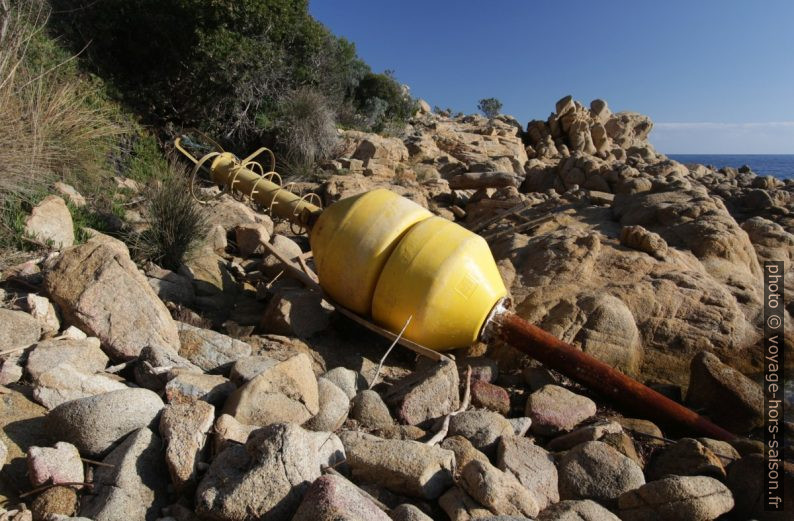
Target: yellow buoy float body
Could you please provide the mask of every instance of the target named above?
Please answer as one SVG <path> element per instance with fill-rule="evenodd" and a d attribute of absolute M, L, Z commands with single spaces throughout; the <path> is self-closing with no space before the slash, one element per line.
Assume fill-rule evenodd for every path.
<path fill-rule="evenodd" d="M 507 293 L 487 243 L 481 237 L 450 221 L 436 216 L 415 203 L 386 189 L 377 189 L 338 201 L 322 212 L 312 229 L 310 240 L 318 276 L 324 291 L 336 302 L 361 315 L 370 315 L 376 323 L 393 332 L 398 333 L 411 318 L 403 337 L 430 348 L 439 351 L 469 346 L 477 340 L 483 323 L 497 302 Z"/>
<path fill-rule="evenodd" d="M 343 199 L 323 211 L 312 228 L 310 240 L 318 276 L 323 289 L 332 299 L 359 315 L 369 315 L 376 285 L 384 265 L 404 233 L 418 222 L 433 216 L 430 212 L 412 201 L 386 189 L 378 189 Z"/>
<path fill-rule="evenodd" d="M 469 346 L 478 339 L 482 325 L 493 308 L 506 294 L 506 290 L 486 241 L 478 235 L 444 218 L 432 217 L 416 224 L 404 235 L 384 266 L 375 291 L 372 307 L 372 316 L 375 322 L 392 331 L 400 331 L 410 316 L 411 321 L 404 334 L 406 338 L 432 349 L 440 351 Z"/>

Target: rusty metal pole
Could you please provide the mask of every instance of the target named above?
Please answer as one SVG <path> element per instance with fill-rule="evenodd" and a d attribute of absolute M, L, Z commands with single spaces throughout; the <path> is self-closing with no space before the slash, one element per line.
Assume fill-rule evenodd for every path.
<path fill-rule="evenodd" d="M 664 422 L 672 422 L 716 439 L 728 441 L 735 439 L 735 435 L 689 409 L 640 383 L 608 365 L 562 341 L 538 327 L 531 324 L 514 314 L 507 311 L 495 314 L 489 327 L 489 334 L 499 337 L 510 345 L 535 359 L 608 398 L 645 416 Z"/>

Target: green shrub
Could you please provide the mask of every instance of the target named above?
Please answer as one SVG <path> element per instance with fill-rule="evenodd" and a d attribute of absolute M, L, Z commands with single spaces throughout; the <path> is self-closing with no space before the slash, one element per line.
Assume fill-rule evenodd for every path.
<path fill-rule="evenodd" d="M 487 118 L 491 119 L 499 115 L 502 108 L 502 103 L 497 98 L 489 98 L 481 99 L 478 104 L 478 108 Z"/>
<path fill-rule="evenodd" d="M 376 117 L 380 118 L 372 124 L 372 128 L 377 131 L 381 129 L 387 121 L 405 122 L 416 113 L 417 103 L 410 95 L 406 88 L 399 84 L 390 72 L 381 74 L 369 73 L 362 78 L 355 91 L 355 98 L 362 112 L 370 117 L 377 111 L 383 114 Z M 382 102 L 385 102 L 385 110 L 382 109 Z"/>
<path fill-rule="evenodd" d="M 323 94 L 334 108 L 352 95 L 359 81 L 369 69 L 357 56 L 353 44 L 334 35 L 308 14 L 308 0 L 238 0 L 234 2 L 211 0 L 106 0 L 86 4 L 83 0 L 52 0 L 56 6 L 55 28 L 66 34 L 74 49 L 81 49 L 90 42 L 87 52 L 98 73 L 114 82 L 126 102 L 148 117 L 148 122 L 162 127 L 168 121 L 184 127 L 197 127 L 243 148 L 257 144 L 272 124 L 279 98 L 302 85 L 310 86 Z"/>
<path fill-rule="evenodd" d="M 170 166 L 162 151 L 157 139 L 152 135 L 146 132 L 140 132 L 130 136 L 120 148 L 121 162 L 119 173 L 124 176 L 142 183 L 147 183 L 153 180 L 162 180 L 171 176 Z"/>
<path fill-rule="evenodd" d="M 150 260 L 168 269 L 177 270 L 187 256 L 206 236 L 209 230 L 208 222 L 198 203 L 193 199 L 188 187 L 186 176 L 176 174 L 150 188 L 151 192 L 146 207 L 149 228 L 127 240 L 137 261 Z"/>

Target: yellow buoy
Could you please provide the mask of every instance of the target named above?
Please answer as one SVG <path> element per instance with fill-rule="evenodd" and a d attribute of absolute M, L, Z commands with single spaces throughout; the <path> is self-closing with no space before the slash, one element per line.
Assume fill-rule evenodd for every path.
<path fill-rule="evenodd" d="M 312 229 L 310 239 L 318 276 L 322 288 L 332 299 L 358 314 L 369 315 L 376 284 L 384 265 L 403 234 L 413 225 L 432 216 L 430 212 L 417 204 L 386 189 L 378 189 L 338 201 L 322 212 Z"/>
<path fill-rule="evenodd" d="M 498 301 L 506 295 L 506 290 L 487 243 L 482 237 L 444 218 L 431 217 L 416 224 L 404 235 L 384 266 L 376 287 L 372 305 L 372 315 L 375 322 L 392 331 L 400 331 L 410 316 L 411 321 L 403 336 L 408 339 L 435 350 L 445 350 L 469 346 L 478 339 L 482 325 Z"/>

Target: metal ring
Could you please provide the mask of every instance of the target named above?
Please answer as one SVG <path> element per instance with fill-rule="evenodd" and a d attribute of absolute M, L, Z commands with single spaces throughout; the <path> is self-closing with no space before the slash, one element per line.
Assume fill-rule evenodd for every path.
<path fill-rule="evenodd" d="M 274 153 L 266 147 L 261 147 L 253 153 L 248 156 L 249 157 L 244 158 L 242 162 L 245 163 L 249 162 L 262 153 L 266 151 L 269 155 L 271 160 L 271 165 L 270 169 L 271 171 L 275 170 L 276 161 Z"/>
<path fill-rule="evenodd" d="M 303 202 L 311 204 L 309 200 L 312 197 L 316 197 L 318 202 L 317 206 L 322 210 L 322 201 L 321 197 L 317 194 L 313 192 L 308 192 L 300 197 L 293 212 L 293 216 L 297 218 L 299 217 L 300 207 Z M 290 224 L 290 230 L 296 235 L 300 235 L 308 231 L 306 225 L 301 223 L 299 226 L 297 233 L 294 227 L 295 222 L 291 221 Z"/>
<path fill-rule="evenodd" d="M 261 163 L 254 161 L 248 161 L 242 165 L 242 167 L 250 170 L 255 173 L 257 173 L 256 171 L 257 167 L 259 170 L 258 174 L 260 177 L 264 175 L 264 169 L 261 164 Z"/>
<path fill-rule="evenodd" d="M 269 180 L 275 184 L 282 186 L 283 184 L 283 180 L 281 176 L 276 171 L 272 170 L 263 175 L 262 177 Z M 277 177 L 279 181 L 273 181 L 273 177 Z"/>
<path fill-rule="evenodd" d="M 275 192 L 273 196 L 270 204 L 268 208 L 268 212 L 271 216 L 272 218 L 272 208 L 274 204 L 275 202 L 276 204 L 277 195 L 283 190 L 288 191 L 289 187 L 294 185 L 297 183 L 291 182 L 279 187 Z"/>
<path fill-rule="evenodd" d="M 191 174 L 190 189 L 190 193 L 195 201 L 202 205 L 207 205 L 213 200 L 203 200 L 197 197 L 195 193 L 195 185 L 196 175 L 206 161 L 210 159 L 220 155 L 220 152 L 210 152 L 202 157 L 195 165 L 193 169 Z M 220 195 L 220 194 L 214 197 L 213 199 L 217 199 Z"/>

